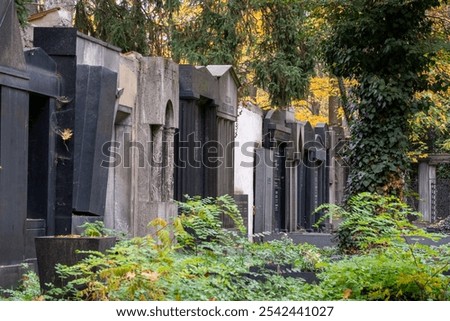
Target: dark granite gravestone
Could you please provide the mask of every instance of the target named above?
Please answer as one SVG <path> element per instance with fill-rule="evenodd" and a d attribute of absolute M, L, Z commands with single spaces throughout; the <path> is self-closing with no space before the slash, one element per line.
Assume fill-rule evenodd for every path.
<path fill-rule="evenodd" d="M 74 156 L 74 184 L 73 205 L 74 211 L 100 216 L 104 216 L 108 173 L 108 167 L 101 166 L 102 160 L 102 146 L 111 140 L 114 119 L 117 84 L 117 73 L 100 66 L 79 65 L 77 69 L 77 85 L 75 121 L 75 137 Z"/>
<path fill-rule="evenodd" d="M 285 121 L 289 120 L 289 111 L 270 110 L 265 116 L 263 123 L 263 144 L 264 150 L 257 150 L 256 180 L 255 202 L 256 206 L 255 229 L 256 233 L 267 231 L 283 231 L 295 229 L 291 224 L 291 215 L 294 215 L 296 206 L 295 195 L 296 186 L 291 185 L 291 167 L 286 165 L 292 161 L 292 154 L 290 150 L 292 143 L 291 137 L 292 131 Z"/>
<path fill-rule="evenodd" d="M 86 215 L 103 215 L 105 206 L 108 175 L 108 169 L 101 166 L 102 157 L 101 153 L 103 144 L 111 140 L 114 120 L 117 86 L 117 73 L 118 65 L 120 49 L 90 37 L 80 34 L 73 28 L 34 28 L 34 44 L 47 52 L 56 61 L 58 72 L 63 79 L 60 97 L 54 115 L 60 132 L 69 130 L 74 135 L 68 139 L 58 139 L 56 146 L 55 210 L 55 234 L 70 234 L 72 227 L 72 213 Z"/>
<path fill-rule="evenodd" d="M 255 194 L 256 213 L 255 220 L 255 232 L 294 231 L 300 228 L 310 231 L 314 229 L 313 225 L 320 219 L 320 214 L 313 214 L 316 208 L 322 204 L 327 203 L 329 199 L 329 161 L 330 139 L 327 125 L 320 124 L 314 129 L 309 122 L 301 122 L 295 121 L 290 111 L 270 111 L 266 114 L 263 126 L 263 148 L 256 151 L 257 156 Z"/>
<path fill-rule="evenodd" d="M 331 141 L 329 129 L 327 124 L 320 123 L 315 126 L 315 141 L 317 144 L 316 152 L 317 176 L 317 182 L 316 195 L 314 196 L 315 202 L 315 207 L 314 209 L 321 205 L 329 202 L 329 176 L 331 159 L 330 158 L 330 153 Z M 314 224 L 319 220 L 323 213 L 316 213 L 313 217 Z"/>
<path fill-rule="evenodd" d="M 54 234 L 55 222 L 54 204 L 55 192 L 55 187 L 54 183 L 56 171 L 55 156 L 55 146 L 58 139 L 57 123 L 54 115 L 56 108 L 56 101 L 55 97 L 59 96 L 60 79 L 57 75 L 56 63 L 40 48 L 35 48 L 24 51 L 30 77 L 30 95 L 29 104 L 30 114 L 28 128 L 29 133 L 28 146 L 28 211 L 27 218 L 33 220 L 27 230 L 30 235 L 35 235 L 37 230 L 42 230 L 38 235 Z M 29 242 L 30 253 L 34 253 L 34 242 Z M 27 240 L 33 240 L 29 236 Z"/>
<path fill-rule="evenodd" d="M 61 86 L 60 94 L 61 98 L 55 111 L 54 116 L 58 128 L 61 132 L 66 129 L 74 131 L 76 96 L 76 79 L 77 75 L 76 52 L 76 39 L 77 33 L 76 29 L 68 28 L 34 28 L 34 45 L 43 49 L 57 64 L 57 71 L 63 80 Z M 54 234 L 71 234 L 71 228 L 73 184 L 74 156 L 74 143 L 76 136 L 71 139 L 57 139 L 55 147 L 55 158 L 56 167 L 54 208 L 55 208 Z"/>
<path fill-rule="evenodd" d="M 302 160 L 300 163 L 298 173 L 298 197 L 299 201 L 298 212 L 298 223 L 300 227 L 308 229 L 311 228 L 311 214 L 314 208 L 312 196 L 312 183 L 314 175 L 314 165 L 312 152 L 309 148 L 314 141 L 315 137 L 313 129 L 309 122 L 300 122 L 301 128 L 300 130 L 301 134 Z"/>
<path fill-rule="evenodd" d="M 230 66 L 219 66 L 197 67 L 182 64 L 179 68 L 180 76 L 180 91 L 179 130 L 176 134 L 175 143 L 176 174 L 175 183 L 175 198 L 182 201 L 184 195 L 207 197 L 227 194 L 232 195 L 234 191 L 234 157 L 233 153 L 234 133 L 234 123 L 236 119 L 237 99 L 237 91 L 238 83 Z M 228 221 L 224 221 L 225 226 L 232 224 Z"/>
<path fill-rule="evenodd" d="M 59 96 L 60 80 L 56 74 L 55 62 L 39 48 L 27 50 L 24 56 L 14 1 L 1 1 L 0 6 L 0 37 L 2 44 L 0 48 L 0 285 L 14 285 L 23 271 L 20 266 L 23 262 L 34 263 L 34 237 L 46 234 L 46 229 L 51 231 L 52 227 L 53 212 L 50 204 L 55 187 L 53 181 L 54 148 L 56 121 L 52 117 L 55 106 L 55 97 Z"/>
<path fill-rule="evenodd" d="M 84 237 L 62 236 L 47 236 L 36 238 L 36 250 L 38 265 L 39 278 L 41 290 L 45 291 L 50 289 L 49 284 L 52 284 L 56 287 L 62 287 L 67 284 L 69 280 L 60 278 L 56 271 L 56 265 L 61 264 L 70 266 L 75 264 L 88 256 L 90 251 L 100 252 L 104 253 L 116 244 L 116 237 L 107 236 L 103 237 Z"/>
<path fill-rule="evenodd" d="M 274 203 L 273 188 L 274 168 L 271 164 L 273 163 L 274 153 L 272 150 L 264 148 L 258 148 L 255 150 L 256 158 L 255 181 L 255 203 L 256 211 L 254 221 L 254 229 L 253 233 L 260 233 L 274 230 L 274 217 L 273 213 Z"/>

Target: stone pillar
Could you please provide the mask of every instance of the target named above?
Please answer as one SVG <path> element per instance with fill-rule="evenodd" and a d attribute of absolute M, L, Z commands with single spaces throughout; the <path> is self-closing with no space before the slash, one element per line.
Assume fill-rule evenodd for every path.
<path fill-rule="evenodd" d="M 173 143 L 174 129 L 178 127 L 179 97 L 178 65 L 161 57 L 138 57 L 139 62 L 136 104 L 136 118 L 137 127 L 135 139 L 144 149 L 144 165 L 140 167 L 141 160 L 140 155 L 134 158 L 134 165 L 137 169 L 137 173 L 133 177 L 134 201 L 133 236 L 143 236 L 150 232 L 147 224 L 156 218 L 168 220 L 177 215 L 177 205 L 172 201 L 173 189 L 173 172 L 174 148 Z"/>
<path fill-rule="evenodd" d="M 274 172 L 273 162 L 274 156 L 273 150 L 262 148 L 258 148 L 255 150 L 258 161 L 256 164 L 255 201 L 256 210 L 254 226 L 254 233 L 268 232 L 272 232 L 274 228 L 273 220 L 274 206 L 274 190 L 273 186 Z"/>
<path fill-rule="evenodd" d="M 161 200 L 162 192 L 162 185 L 163 149 L 163 127 L 158 125 L 152 125 L 151 128 L 152 141 L 151 156 L 152 163 L 151 161 L 150 190 L 150 201 L 152 202 Z"/>
<path fill-rule="evenodd" d="M 298 225 L 297 221 L 298 205 L 298 197 L 297 199 L 298 192 L 298 171 L 299 167 L 298 162 L 299 161 L 289 160 L 286 163 L 286 221 L 289 232 L 292 232 L 296 230 Z"/>
<path fill-rule="evenodd" d="M 147 224 L 151 221 L 152 217 L 150 216 L 149 205 L 151 198 L 152 169 L 150 164 L 153 160 L 153 155 L 151 150 L 152 138 L 152 129 L 150 125 L 145 123 L 139 123 L 135 126 L 136 134 L 133 138 L 133 141 L 127 149 L 131 151 L 132 159 L 133 177 L 132 179 L 133 197 L 135 201 L 133 215 L 133 236 L 143 236 L 148 233 Z"/>
<path fill-rule="evenodd" d="M 329 159 L 330 159 L 329 170 L 329 182 L 330 186 L 329 191 L 329 203 L 334 204 L 341 204 L 344 196 L 344 192 L 346 181 L 345 165 L 338 154 L 335 152 L 339 150 L 338 145 L 340 141 L 344 140 L 344 131 L 342 127 L 338 126 L 333 126 L 330 133 L 331 141 L 331 145 Z"/>
<path fill-rule="evenodd" d="M 132 124 L 132 109 L 121 106 L 119 109 L 114 128 L 114 133 L 112 138 L 114 154 L 111 160 L 113 162 L 109 168 L 109 174 L 106 205 L 104 221 L 105 225 L 109 228 L 124 232 L 130 235 L 132 234 L 132 220 L 134 207 L 131 205 L 132 185 L 132 167 L 130 163 L 132 160 L 131 154 L 133 150 L 126 150 L 124 146 L 129 146 L 133 129 Z M 119 111 L 124 109 L 126 112 Z"/>
<path fill-rule="evenodd" d="M 426 162 L 421 162 L 419 165 L 419 178 L 418 182 L 419 190 L 419 212 L 421 212 L 425 221 L 429 222 L 433 222 L 435 215 L 435 211 L 432 192 L 432 185 L 436 183 L 436 167 L 431 165 Z"/>
<path fill-rule="evenodd" d="M 165 155 L 162 174 L 162 182 L 161 201 L 165 202 L 173 200 L 174 196 L 174 142 L 175 128 L 164 128 L 163 133 L 163 154 Z"/>

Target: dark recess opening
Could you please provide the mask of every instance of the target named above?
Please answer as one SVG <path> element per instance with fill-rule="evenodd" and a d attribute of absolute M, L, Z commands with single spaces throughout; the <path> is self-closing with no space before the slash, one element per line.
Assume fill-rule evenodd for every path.
<path fill-rule="evenodd" d="M 47 219 L 47 211 L 48 189 L 49 151 L 49 137 L 50 133 L 49 116 L 49 98 L 35 94 L 30 94 L 29 106 L 29 127 L 28 150 L 28 179 L 27 218 L 32 219 Z"/>

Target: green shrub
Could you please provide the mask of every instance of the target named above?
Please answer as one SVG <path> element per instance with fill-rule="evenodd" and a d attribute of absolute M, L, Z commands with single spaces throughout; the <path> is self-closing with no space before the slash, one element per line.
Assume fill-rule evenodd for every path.
<path fill-rule="evenodd" d="M 29 270 L 28 271 L 23 275 L 21 280 L 17 289 L 0 289 L 0 300 L 19 301 L 27 301 L 40 300 L 42 299 L 41 294 L 39 280 L 38 276 L 35 272 L 30 270 L 28 266 L 24 267 Z"/>
<path fill-rule="evenodd" d="M 254 272 L 253 267 L 263 267 L 265 262 L 305 270 L 313 270 L 316 264 L 322 261 L 320 251 L 311 245 L 296 245 L 288 238 L 261 244 L 255 244 L 248 241 L 242 219 L 232 198 L 227 196 L 212 199 L 188 198 L 187 203 L 180 203 L 181 215 L 168 222 L 159 218 L 150 223 L 154 233 L 145 237 L 118 242 L 116 246 L 105 254 L 93 253 L 87 258 L 73 266 L 57 266 L 61 277 L 71 280 L 65 288 L 54 288 L 47 295 L 48 299 L 62 298 L 76 300 L 265 300 L 290 300 L 309 299 L 313 288 L 302 280 L 283 277 L 275 270 L 260 269 Z M 233 219 L 236 229 L 228 230 L 223 228 L 221 218 L 225 214 Z"/>
<path fill-rule="evenodd" d="M 64 288 L 53 288 L 41 297 L 36 274 L 24 278 L 23 286 L 16 291 L 3 291 L 12 300 L 46 299 L 143 301 L 150 300 L 217 300 L 228 301 L 247 300 L 271 301 L 306 300 L 450 300 L 449 277 L 445 274 L 450 268 L 450 246 L 433 247 L 417 244 L 406 244 L 402 234 L 422 234 L 407 222 L 405 217 L 412 212 L 394 200 L 363 194 L 351 201 L 348 210 L 333 207 L 344 216 L 343 229 L 338 233 L 348 233 L 351 237 L 340 245 L 342 252 L 358 254 L 337 256 L 334 249 L 320 249 L 308 244 L 295 244 L 288 237 L 264 243 L 250 243 L 244 233 L 223 229 L 220 218 L 230 208 L 238 226 L 241 220 L 233 205 L 232 199 L 190 199 L 181 205 L 183 214 L 167 222 L 162 219 L 156 219 L 150 223 L 153 233 L 145 237 L 119 241 L 107 254 L 91 252 L 90 256 L 73 266 L 59 265 L 57 269 L 61 277 L 70 280 Z M 302 279 L 286 277 L 280 270 L 319 272 L 320 283 L 316 285 L 307 284 Z M 358 227 L 358 221 L 367 227 L 352 235 L 350 229 Z"/>
<path fill-rule="evenodd" d="M 246 250 L 248 255 L 252 257 L 249 260 L 256 266 L 264 266 L 264 264 L 273 264 L 283 266 L 290 266 L 296 270 L 309 271 L 316 271 L 316 265 L 327 259 L 322 253 L 324 252 L 313 245 L 305 243 L 303 244 L 294 244 L 292 239 L 288 237 L 283 237 L 279 240 L 275 240 L 259 243 L 250 243 Z"/>
<path fill-rule="evenodd" d="M 374 251 L 366 255 L 349 257 L 341 261 L 335 262 L 326 266 L 319 276 L 321 282 L 319 287 L 321 295 L 318 297 L 322 300 L 341 300 L 345 299 L 356 300 L 450 300 L 450 277 L 444 274 L 449 268 L 448 250 L 449 246 L 439 249 L 434 249 L 428 246 L 414 245 L 415 246 L 393 247 L 380 251 Z"/>
<path fill-rule="evenodd" d="M 418 228 L 409 221 L 409 217 L 420 217 L 420 213 L 413 211 L 409 206 L 393 196 L 384 196 L 376 194 L 366 193 L 361 193 L 349 199 L 345 208 L 334 205 L 325 205 L 318 208 L 317 211 L 328 210 L 326 217 L 331 215 L 342 217 L 343 220 L 338 227 L 336 235 L 339 249 L 346 254 L 354 254 L 364 252 L 368 252 L 373 249 L 387 247 L 394 243 L 405 243 L 404 236 L 419 236 L 431 238 L 436 237 Z"/>
<path fill-rule="evenodd" d="M 178 229 L 177 240 L 182 246 L 193 247 L 204 245 L 211 242 L 216 243 L 233 245 L 237 238 L 237 233 L 223 228 L 221 218 L 227 216 L 231 218 L 237 231 L 241 233 L 240 237 L 245 237 L 246 233 L 246 229 L 244 225 L 243 220 L 232 197 L 228 195 L 226 195 L 215 198 L 210 197 L 202 199 L 198 197 L 192 197 L 186 196 L 186 202 L 178 202 L 181 213 L 179 219 L 182 229 Z"/>
<path fill-rule="evenodd" d="M 106 228 L 103 221 L 96 221 L 92 222 L 86 222 L 84 223 L 79 227 L 83 229 L 82 236 L 91 237 L 97 237 L 112 236 L 116 234 L 113 230 Z"/>

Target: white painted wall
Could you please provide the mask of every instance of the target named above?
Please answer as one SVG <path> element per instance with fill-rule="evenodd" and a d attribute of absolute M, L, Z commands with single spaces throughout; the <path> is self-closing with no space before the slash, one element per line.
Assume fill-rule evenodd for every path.
<path fill-rule="evenodd" d="M 261 109 L 256 106 L 250 105 L 247 107 L 239 107 L 237 123 L 237 130 L 235 154 L 235 194 L 247 194 L 249 202 L 248 215 L 248 230 L 250 234 L 253 229 L 254 197 L 255 197 L 253 188 L 254 182 L 254 160 L 255 156 L 254 151 L 256 147 L 260 147 L 262 143 L 262 131 L 263 113 Z"/>

